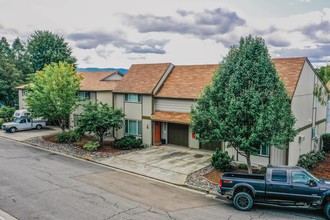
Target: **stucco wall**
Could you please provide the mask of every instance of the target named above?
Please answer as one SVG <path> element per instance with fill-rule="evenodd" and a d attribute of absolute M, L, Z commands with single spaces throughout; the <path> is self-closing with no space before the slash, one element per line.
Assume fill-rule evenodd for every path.
<path fill-rule="evenodd" d="M 114 104 L 114 108 L 122 109 L 124 112 L 125 114 L 124 107 L 124 94 L 113 94 Z M 124 127 L 115 131 L 115 135 L 114 136 L 119 139 L 123 137 L 124 135 Z"/>
<path fill-rule="evenodd" d="M 96 97 L 97 101 L 101 102 L 105 104 L 107 104 L 112 107 L 113 105 L 113 97 L 112 92 L 108 91 L 101 91 L 96 93 Z"/>

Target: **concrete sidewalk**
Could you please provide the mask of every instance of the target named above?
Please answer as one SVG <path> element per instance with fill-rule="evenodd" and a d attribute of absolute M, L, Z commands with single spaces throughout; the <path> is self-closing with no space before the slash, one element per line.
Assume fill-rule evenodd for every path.
<path fill-rule="evenodd" d="M 16 218 L 3 211 L 0 209 L 0 220 L 18 220 Z"/>
<path fill-rule="evenodd" d="M 99 161 L 100 163 L 117 168 L 160 180 L 178 185 L 184 185 L 186 179 L 188 175 L 209 165 L 211 160 L 212 152 L 184 147 L 167 145 L 163 146 L 155 146 L 143 150 L 116 156 Z"/>

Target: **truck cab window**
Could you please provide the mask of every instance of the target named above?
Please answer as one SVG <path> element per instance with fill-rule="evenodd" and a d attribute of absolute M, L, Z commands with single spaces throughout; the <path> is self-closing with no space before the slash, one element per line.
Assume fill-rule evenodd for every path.
<path fill-rule="evenodd" d="M 26 123 L 26 119 L 23 119 L 19 122 L 22 123 Z"/>
<path fill-rule="evenodd" d="M 287 182 L 287 171 L 285 170 L 273 170 L 272 173 L 271 180 L 277 182 Z"/>
<path fill-rule="evenodd" d="M 301 172 L 293 171 L 291 175 L 292 181 L 292 183 L 296 183 L 303 184 L 307 185 L 311 179 L 308 175 L 303 172 Z"/>

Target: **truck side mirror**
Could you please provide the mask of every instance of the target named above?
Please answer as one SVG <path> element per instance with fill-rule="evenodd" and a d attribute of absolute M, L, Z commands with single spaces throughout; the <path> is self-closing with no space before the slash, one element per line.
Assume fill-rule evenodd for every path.
<path fill-rule="evenodd" d="M 317 184 L 315 180 L 311 179 L 309 182 L 309 186 L 312 187 L 317 186 Z"/>

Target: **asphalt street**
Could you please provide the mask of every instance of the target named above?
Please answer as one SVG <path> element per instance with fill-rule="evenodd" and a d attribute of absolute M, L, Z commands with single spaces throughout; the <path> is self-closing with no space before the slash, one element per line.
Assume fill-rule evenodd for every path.
<path fill-rule="evenodd" d="M 44 220 L 51 219 L 89 220 L 108 219 L 218 219 L 237 219 L 241 220 L 248 219 L 324 219 L 321 211 L 304 208 L 285 208 L 262 205 L 256 205 L 251 212 L 240 212 L 234 209 L 231 203 L 201 193 L 167 184 L 105 167 L 32 147 L 25 144 L 0 137 L 0 209 L 21 220 L 40 219 Z"/>

